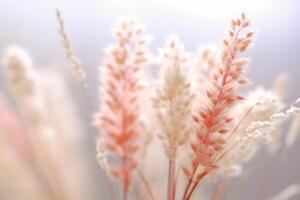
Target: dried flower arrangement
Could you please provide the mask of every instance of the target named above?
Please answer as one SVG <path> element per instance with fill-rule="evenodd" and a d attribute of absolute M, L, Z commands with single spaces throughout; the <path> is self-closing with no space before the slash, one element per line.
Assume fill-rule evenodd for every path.
<path fill-rule="evenodd" d="M 101 167 L 109 177 L 108 184 L 115 178 L 122 184 L 122 199 L 144 199 L 191 200 L 195 195 L 200 183 L 217 179 L 222 180 L 241 175 L 243 164 L 251 159 L 260 148 L 267 146 L 271 154 L 275 154 L 281 146 L 283 124 L 291 117 L 292 122 L 284 143 L 286 147 L 292 146 L 296 140 L 300 131 L 300 97 L 289 106 L 285 103 L 287 75 L 278 76 L 274 89 L 268 90 L 259 88 L 243 96 L 239 92 L 240 87 L 247 84 L 246 72 L 249 64 L 249 59 L 243 57 L 243 53 L 248 50 L 253 40 L 254 32 L 250 31 L 250 21 L 243 12 L 238 18 L 232 20 L 227 34 L 220 48 L 205 48 L 199 51 L 193 59 L 185 50 L 183 44 L 176 35 L 169 37 L 164 48 L 160 50 L 157 61 L 154 56 L 150 57 L 149 40 L 144 28 L 136 19 L 130 17 L 122 19 L 113 32 L 115 43 L 106 48 L 100 70 L 99 99 L 99 110 L 91 110 L 94 114 L 92 123 L 97 133 L 97 158 Z M 35 70 L 27 54 L 22 49 L 15 47 L 7 50 L 3 60 L 8 84 L 18 111 L 14 112 L 1 97 L 0 102 L 0 135 L 1 151 L 8 153 L 0 156 L 1 169 L 0 177 L 7 181 L 4 186 L 10 190 L 1 194 L 4 199 L 88 199 L 89 189 L 81 185 L 88 182 L 89 171 L 78 154 L 79 141 L 73 134 L 80 132 L 80 128 L 68 123 L 78 119 L 62 80 L 58 75 Z M 166 191 L 162 192 L 154 186 L 156 183 L 146 170 L 148 150 L 160 149 L 168 161 L 168 170 L 161 173 L 166 174 Z M 56 11 L 59 27 L 59 32 L 66 56 L 72 65 L 74 74 L 88 98 L 85 70 L 75 55 L 65 29 L 61 13 Z M 145 75 L 146 67 L 156 63 L 159 67 L 159 79 L 157 83 L 146 82 Z M 289 186 L 279 194 L 270 199 L 274 200 L 285 200 L 300 192 L 300 185 Z M 219 183 L 211 199 L 215 200 L 224 198 L 224 187 Z M 162 170 L 153 164 L 151 171 Z M 70 106 L 67 109 L 59 100 Z M 180 174 L 184 174 L 184 180 L 180 180 Z M 16 195 L 8 191 L 18 191 Z M 87 104 L 92 104 L 87 97 Z M 154 144 L 158 138 L 160 143 Z M 136 197 L 132 196 L 135 189 Z"/>

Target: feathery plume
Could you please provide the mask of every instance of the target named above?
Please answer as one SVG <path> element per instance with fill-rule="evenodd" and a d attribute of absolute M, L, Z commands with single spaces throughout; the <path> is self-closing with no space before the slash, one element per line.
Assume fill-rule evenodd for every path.
<path fill-rule="evenodd" d="M 188 70 L 186 53 L 184 51 L 183 45 L 179 42 L 177 38 L 173 36 L 168 39 L 165 50 L 164 48 L 160 53 L 161 77 L 161 82 L 157 89 L 156 95 L 153 99 L 154 109 L 155 107 L 158 124 L 159 137 L 162 139 L 167 157 L 173 160 L 176 156 L 176 151 L 178 147 L 186 143 L 192 131 L 192 123 L 190 115 L 191 107 L 193 96 L 190 90 L 190 84 L 186 72 Z"/>
<path fill-rule="evenodd" d="M 85 85 L 86 83 L 86 74 L 82 67 L 80 59 L 77 57 L 75 55 L 73 48 L 65 30 L 64 22 L 60 12 L 57 8 L 56 10 L 56 15 L 59 25 L 58 31 L 61 38 L 62 44 L 64 48 L 65 52 L 65 54 L 67 58 L 73 66 L 73 72 L 75 77 L 80 83 Z"/>
<path fill-rule="evenodd" d="M 246 96 L 245 101 L 233 107 L 232 115 L 236 116 L 236 120 L 234 120 L 234 124 L 238 124 L 238 126 L 235 130 L 234 133 L 230 132 L 226 135 L 227 141 L 222 151 L 224 155 L 218 162 L 218 168 L 213 175 L 228 176 L 235 176 L 239 175 L 242 171 L 241 164 L 249 160 L 254 154 L 258 148 L 258 144 L 255 145 L 255 143 L 248 140 L 247 129 L 248 126 L 254 121 L 260 121 L 262 122 L 269 121 L 271 116 L 276 113 L 281 109 L 283 105 L 275 94 L 271 91 L 266 90 L 262 88 L 258 88 L 251 92 Z M 271 137 L 276 134 L 275 131 L 279 130 L 281 129 L 275 129 L 270 136 Z"/>
<path fill-rule="evenodd" d="M 274 114 L 270 115 L 268 120 L 262 120 L 252 121 L 246 128 L 243 134 L 236 138 L 231 144 L 227 146 L 221 157 L 218 158 L 222 164 L 229 166 L 228 163 L 235 164 L 239 164 L 246 161 L 250 159 L 259 148 L 264 144 L 269 144 L 273 142 L 273 138 L 272 134 L 277 131 L 288 118 L 299 112 L 299 108 L 295 102 L 288 108 L 280 112 L 275 112 Z M 264 106 L 261 101 L 259 106 Z"/>
<path fill-rule="evenodd" d="M 10 90 L 14 97 L 14 99 L 17 103 L 23 115 L 26 115 L 27 121 L 31 123 L 31 125 L 36 126 L 39 124 L 43 117 L 42 102 L 39 89 L 38 80 L 37 82 L 38 77 L 36 73 L 33 69 L 31 60 L 26 51 L 18 47 L 11 47 L 6 50 L 3 59 L 3 63 L 5 68 L 5 73 L 9 86 Z"/>
<path fill-rule="evenodd" d="M 47 140 L 44 139 L 50 131 L 45 125 L 45 114 L 38 81 L 38 76 L 34 70 L 30 59 L 27 53 L 22 49 L 18 47 L 11 47 L 6 50 L 3 60 L 5 72 L 11 93 L 12 93 L 18 108 L 22 114 L 22 118 L 26 124 L 26 130 L 28 133 L 28 140 L 30 144 L 30 153 L 32 153 L 32 158 L 34 158 L 34 162 L 31 162 L 33 168 L 36 168 L 42 174 L 41 177 L 46 181 L 40 186 L 45 190 L 47 190 L 49 197 L 55 196 L 54 191 L 48 192 L 53 189 L 50 180 L 53 176 L 49 173 L 50 160 L 48 156 L 49 152 L 45 151 Z M 50 190 L 47 184 L 51 185 L 51 189 Z"/>
<path fill-rule="evenodd" d="M 166 48 L 162 50 L 160 54 L 161 78 L 161 82 L 157 89 L 156 97 L 152 99 L 156 113 L 158 123 L 159 135 L 163 142 L 166 155 L 169 159 L 169 170 L 168 193 L 168 199 L 175 199 L 174 195 L 175 193 L 175 160 L 178 147 L 186 143 L 187 142 L 192 131 L 192 122 L 190 113 L 193 96 L 190 90 L 190 84 L 186 73 L 187 69 L 187 57 L 182 44 L 178 40 L 176 36 L 172 36 L 167 40 Z"/>
<path fill-rule="evenodd" d="M 120 159 L 120 165 L 109 165 L 109 170 L 111 175 L 119 179 L 123 183 L 124 198 L 127 198 L 128 189 L 132 182 L 132 171 L 136 169 L 138 164 L 135 158 L 139 148 L 139 138 L 144 132 L 140 118 L 141 114 L 140 101 L 140 93 L 143 87 L 141 76 L 141 72 L 148 62 L 147 51 L 147 39 L 144 35 L 143 27 L 138 24 L 134 19 L 130 18 L 121 21 L 114 32 L 116 43 L 112 45 L 107 49 L 105 58 L 103 64 L 103 71 L 101 92 L 102 102 L 99 113 L 95 114 L 95 124 L 102 133 L 101 140 L 108 151 Z"/>
<path fill-rule="evenodd" d="M 184 168 L 184 172 L 188 178 L 187 186 L 184 195 L 184 199 L 188 200 L 197 186 L 200 180 L 202 179 L 213 170 L 218 167 L 216 159 L 226 142 L 223 137 L 224 134 L 228 132 L 228 128 L 232 121 L 228 111 L 236 102 L 244 98 L 238 95 L 236 89 L 240 85 L 247 83 L 246 79 L 243 76 L 248 64 L 248 60 L 244 58 L 239 58 L 240 54 L 247 50 L 253 38 L 253 32 L 247 31 L 250 23 L 243 13 L 240 18 L 232 21 L 228 36 L 223 41 L 223 49 L 221 53 L 221 63 L 220 67 L 214 69 L 210 82 L 211 85 L 207 91 L 207 103 L 199 102 L 199 107 L 193 118 L 199 127 L 197 135 L 196 142 L 192 142 L 192 149 L 194 154 L 191 161 L 192 165 L 192 169 Z"/>
<path fill-rule="evenodd" d="M 35 91 L 35 90 L 34 82 L 36 77 L 32 69 L 32 62 L 30 58 L 26 52 L 22 49 L 18 47 L 9 47 L 5 52 L 4 56 L 3 57 L 3 64 L 5 68 L 6 76 L 8 80 L 10 88 L 11 91 L 15 98 L 18 102 L 24 101 L 28 99 L 29 96 L 30 98 Z"/>

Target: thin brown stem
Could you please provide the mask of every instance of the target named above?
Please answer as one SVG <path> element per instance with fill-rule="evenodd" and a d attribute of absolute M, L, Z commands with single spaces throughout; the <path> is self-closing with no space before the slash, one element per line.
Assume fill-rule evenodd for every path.
<path fill-rule="evenodd" d="M 256 103 L 251 107 L 249 109 L 246 113 L 240 120 L 237 125 L 236 125 L 231 133 L 228 138 L 229 141 L 234 133 L 235 133 L 242 123 L 255 107 L 255 106 L 259 105 L 258 102 Z M 227 153 L 229 153 L 236 145 L 235 143 L 234 145 L 218 157 L 217 156 L 216 161 L 219 161 L 227 155 Z"/>
<path fill-rule="evenodd" d="M 175 198 L 174 193 L 175 195 L 175 161 L 174 159 L 170 159 L 169 161 L 169 165 L 168 180 L 168 188 L 167 199 L 170 200 L 174 200 Z"/>
<path fill-rule="evenodd" d="M 193 179 L 197 170 L 197 169 L 199 165 L 195 166 L 197 167 L 194 167 L 193 171 L 189 178 L 188 184 L 187 184 L 185 189 L 184 192 L 182 199 L 183 200 L 184 200 L 186 196 L 193 181 Z"/>
<path fill-rule="evenodd" d="M 234 134 L 241 124 L 247 117 L 251 112 L 258 104 L 260 102 L 255 103 L 253 106 L 251 106 L 244 116 L 243 116 L 233 130 L 230 135 L 228 139 L 230 139 L 232 136 Z"/>
<path fill-rule="evenodd" d="M 185 200 L 189 200 L 190 199 L 198 184 L 197 181 L 192 185 L 191 191 L 190 191 L 185 199 Z"/>
<path fill-rule="evenodd" d="M 191 197 L 197 187 L 199 183 L 208 173 L 208 171 L 204 171 L 198 178 L 197 176 L 197 179 L 194 184 L 193 184 L 191 189 L 190 191 L 184 200 L 190 200 Z"/>
<path fill-rule="evenodd" d="M 187 183 L 185 190 L 184 189 L 184 193 L 182 199 L 183 200 L 184 200 L 188 192 L 189 188 L 192 183 L 192 179 L 189 179 L 188 185 Z"/>
<path fill-rule="evenodd" d="M 176 173 L 174 186 L 175 188 L 174 193 L 174 197 L 176 197 L 176 189 L 178 181 L 180 177 L 180 168 L 179 170 L 178 168 Z"/>

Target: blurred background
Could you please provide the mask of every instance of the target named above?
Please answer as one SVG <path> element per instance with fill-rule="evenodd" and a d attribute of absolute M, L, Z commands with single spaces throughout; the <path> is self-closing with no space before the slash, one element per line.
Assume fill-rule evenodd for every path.
<path fill-rule="evenodd" d="M 257 34 L 254 44 L 249 53 L 251 60 L 251 67 L 249 71 L 249 77 L 252 83 L 251 88 L 260 85 L 271 88 L 277 75 L 283 72 L 288 73 L 289 81 L 288 102 L 292 101 L 300 95 L 300 81 L 299 77 L 300 67 L 300 2 L 295 0 L 253 0 L 249 1 L 233 0 L 224 1 L 210 0 L 186 0 L 182 1 L 162 0 L 51 0 L 28 0 L 24 1 L 16 0 L 0 0 L 0 51 L 3 52 L 9 45 L 19 45 L 27 50 L 34 61 L 35 67 L 41 68 L 52 66 L 61 66 L 62 73 L 71 73 L 61 45 L 57 31 L 57 21 L 55 15 L 55 8 L 59 8 L 65 21 L 66 30 L 74 47 L 76 55 L 80 58 L 87 73 L 89 89 L 92 104 L 96 107 L 97 103 L 97 70 L 103 55 L 103 48 L 112 42 L 111 30 L 115 25 L 118 19 L 123 16 L 132 15 L 136 16 L 147 26 L 147 31 L 151 36 L 151 48 L 154 52 L 163 45 L 168 35 L 176 33 L 184 43 L 188 51 L 195 52 L 200 46 L 210 44 L 219 45 L 226 31 L 231 18 L 236 16 L 242 11 L 246 12 L 252 22 L 252 26 Z M 290 149 L 286 150 L 288 155 L 285 159 L 277 159 L 278 154 L 272 157 L 264 151 L 246 166 L 248 177 L 240 191 L 240 199 L 246 200 L 259 199 L 257 196 L 261 189 L 261 185 L 270 164 L 272 168 L 272 178 L 268 185 L 266 197 L 276 194 L 289 184 L 294 183 L 300 183 L 300 161 L 299 157 L 300 147 L 300 141 Z M 89 128 L 91 118 L 82 93 L 78 88 L 78 83 L 71 77 L 67 77 L 70 87 L 80 114 L 81 121 L 86 131 L 83 138 L 84 147 L 77 147 L 87 149 L 87 160 L 91 165 L 90 169 L 93 175 L 93 181 L 89 186 L 94 190 L 89 199 L 105 199 L 104 174 L 95 160 L 96 155 L 93 131 Z M 232 199 L 232 194 L 240 184 L 240 178 L 233 178 L 225 199 Z M 7 89 L 2 72 L 0 76 L 1 89 L 5 92 Z M 155 76 L 155 66 L 152 72 Z M 300 199 L 300 195 L 293 199 Z"/>

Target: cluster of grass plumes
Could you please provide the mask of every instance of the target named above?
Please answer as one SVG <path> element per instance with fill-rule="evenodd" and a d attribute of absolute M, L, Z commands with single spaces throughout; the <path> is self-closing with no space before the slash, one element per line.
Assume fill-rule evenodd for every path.
<path fill-rule="evenodd" d="M 103 57 L 99 70 L 99 104 L 94 107 L 90 101 L 87 82 L 88 77 L 80 61 L 75 55 L 66 31 L 62 16 L 57 9 L 58 30 L 65 52 L 76 78 L 82 86 L 92 119 L 88 120 L 97 135 L 95 144 L 97 151 L 95 158 L 108 177 L 107 182 L 111 199 L 188 200 L 198 196 L 197 191 L 203 183 L 214 183 L 213 180 L 220 180 L 211 199 L 223 199 L 230 177 L 243 175 L 244 164 L 249 162 L 264 145 L 272 155 L 276 154 L 282 146 L 290 147 L 294 144 L 300 131 L 300 98 L 290 104 L 285 102 L 287 92 L 287 75 L 279 75 L 273 89 L 267 89 L 260 87 L 242 95 L 240 88 L 248 83 L 246 74 L 250 61 L 242 55 L 251 47 L 254 35 L 250 28 L 250 21 L 244 13 L 230 23 L 228 31 L 220 46 L 202 48 L 194 54 L 186 51 L 178 36 L 171 35 L 157 54 L 151 54 L 149 38 L 143 25 L 135 18 L 129 17 L 122 19 L 113 31 L 114 43 L 105 48 Z M 0 198 L 9 199 L 61 199 L 68 200 L 91 199 L 93 179 L 81 149 L 81 131 L 79 116 L 62 79 L 51 70 L 42 71 L 36 70 L 27 53 L 18 47 L 8 48 L 4 56 L 3 65 L 12 100 L 16 109 L 11 108 L 0 91 L 0 150 L 5 153 L 0 155 Z M 299 184 L 293 184 L 271 199 L 285 200 L 300 192 Z M 146 80 L 145 71 L 155 65 L 159 68 L 157 81 Z M 114 179 L 122 186 L 122 194 L 114 194 Z M 283 124 L 292 119 L 287 134 L 283 134 Z"/>
<path fill-rule="evenodd" d="M 241 96 L 238 91 L 240 86 L 244 85 L 248 82 L 245 76 L 249 63 L 248 59 L 240 56 L 250 47 L 254 34 L 249 28 L 250 22 L 243 13 L 239 18 L 232 20 L 228 33 L 223 41 L 223 45 L 219 51 L 207 49 L 198 55 L 196 65 L 184 50 L 183 45 L 174 35 L 167 40 L 166 47 L 159 52 L 158 63 L 160 70 L 159 83 L 154 87 L 155 91 L 152 97 L 152 108 L 154 114 L 147 117 L 149 124 L 155 124 L 153 130 L 162 142 L 165 154 L 169 161 L 167 191 L 167 200 L 178 198 L 178 180 L 176 175 L 183 173 L 186 177 L 186 185 L 182 195 L 182 200 L 187 200 L 191 198 L 200 181 L 207 177 L 228 176 L 241 174 L 241 163 L 250 159 L 261 145 L 271 142 L 278 142 L 276 136 L 282 123 L 292 112 L 286 111 L 277 113 L 283 107 L 282 98 L 272 93 L 261 94 L 253 98 Z M 143 137 L 146 130 L 134 128 L 138 125 L 137 119 L 143 115 L 143 108 L 148 105 L 143 102 L 137 102 L 138 94 L 131 94 L 126 85 L 126 77 L 131 80 L 137 70 L 130 70 L 137 66 L 133 59 L 129 59 L 131 52 L 135 50 L 135 44 L 141 43 L 139 39 L 132 36 L 136 34 L 135 30 L 131 30 L 126 33 L 118 31 L 119 45 L 108 52 L 107 59 L 111 62 L 107 62 L 104 69 L 108 68 L 108 73 L 102 75 L 101 79 L 106 81 L 99 86 L 105 90 L 101 106 L 109 110 L 98 113 L 98 129 L 103 132 L 102 141 L 107 144 L 107 150 L 115 153 L 119 149 L 118 156 L 123 163 L 114 176 L 121 178 L 125 192 L 123 198 L 127 199 L 128 182 L 124 181 L 124 177 L 130 177 L 130 181 L 134 181 L 128 174 L 128 167 L 124 166 L 124 157 L 133 161 L 136 157 L 132 153 L 144 152 L 144 146 L 132 146 L 136 137 Z M 124 143 L 132 147 L 135 151 L 124 151 Z M 193 70 L 201 73 L 195 78 L 190 69 L 199 67 Z M 148 192 L 152 195 L 149 181 L 145 180 Z M 126 111 L 124 107 L 132 106 L 137 109 Z M 133 163 L 130 169 L 139 168 L 137 163 Z M 126 114 L 132 115 L 131 120 L 127 123 Z M 295 132 L 297 126 L 295 122 L 290 132 Z M 125 110 L 125 115 L 120 115 L 118 109 Z M 144 52 L 137 51 L 136 55 L 144 56 Z M 129 28 L 125 21 L 123 25 L 123 29 Z M 123 48 L 131 42 L 131 48 Z M 134 99 L 130 101 L 126 100 L 132 95 Z M 242 108 L 247 111 L 237 113 Z M 292 107 L 293 113 L 299 110 Z M 184 160 L 189 160 L 186 164 L 182 164 Z M 129 124 L 129 131 L 124 131 Z M 278 87 L 284 87 L 282 82 Z M 150 195 L 149 198 L 159 198 Z M 279 93 L 286 92 L 278 89 Z M 186 155 L 183 160 L 181 155 Z M 124 40 L 124 44 L 120 41 Z"/>

